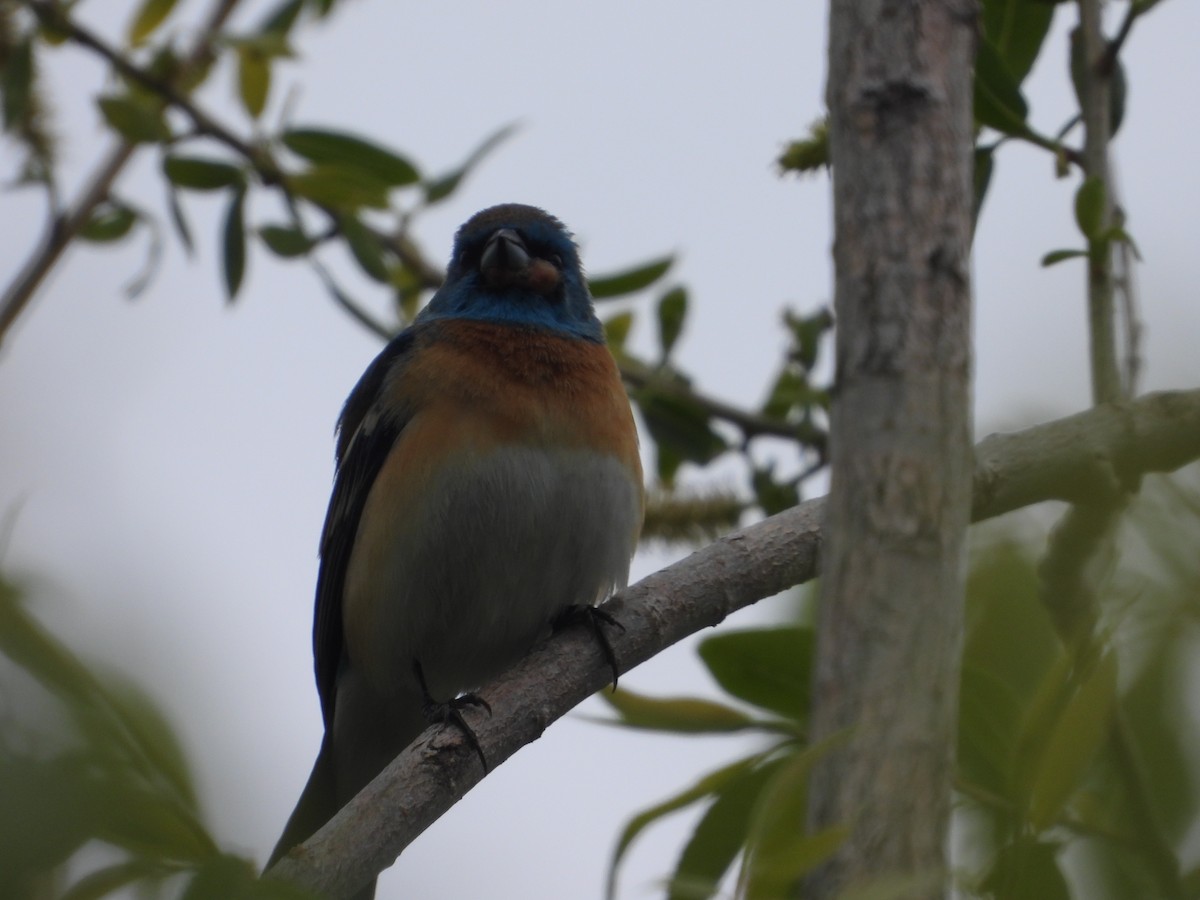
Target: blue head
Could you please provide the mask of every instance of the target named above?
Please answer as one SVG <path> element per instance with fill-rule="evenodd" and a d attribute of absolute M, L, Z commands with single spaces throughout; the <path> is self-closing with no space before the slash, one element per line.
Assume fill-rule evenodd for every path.
<path fill-rule="evenodd" d="M 577 247 L 561 222 L 538 208 L 519 204 L 502 204 L 477 213 L 459 229 L 445 281 L 419 319 L 462 318 L 542 328 L 597 342 L 604 340 L 601 324 L 596 317 L 582 271 Z"/>

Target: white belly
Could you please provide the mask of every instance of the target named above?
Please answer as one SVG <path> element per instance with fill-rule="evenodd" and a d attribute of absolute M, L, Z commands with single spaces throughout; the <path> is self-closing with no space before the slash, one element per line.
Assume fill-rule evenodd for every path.
<path fill-rule="evenodd" d="M 352 662 L 381 695 L 411 691 L 413 662 L 419 660 L 434 698 L 443 701 L 483 683 L 523 656 L 546 632 L 553 618 L 568 606 L 595 603 L 626 583 L 640 512 L 640 500 L 630 474 L 615 458 L 578 450 L 555 451 L 521 446 L 497 449 L 462 466 L 440 466 L 404 508 L 384 511 L 396 521 L 386 555 L 373 563 L 371 580 L 354 576 L 365 569 L 352 558 L 343 598 L 347 651 Z"/>

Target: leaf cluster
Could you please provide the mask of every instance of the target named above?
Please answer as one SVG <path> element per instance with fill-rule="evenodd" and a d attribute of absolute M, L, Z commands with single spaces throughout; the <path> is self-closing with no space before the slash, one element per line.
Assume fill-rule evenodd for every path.
<path fill-rule="evenodd" d="M 961 679 L 954 822 L 957 895 L 997 900 L 1195 896 L 1200 886 L 1200 869 L 1184 870 L 1187 837 L 1200 815 L 1199 773 L 1188 750 L 1194 740 L 1182 711 L 1197 687 L 1185 660 L 1200 648 L 1200 568 L 1182 548 L 1200 537 L 1200 493 L 1193 482 L 1162 480 L 1134 510 L 1124 543 L 1158 549 L 1111 577 L 1105 593 L 1106 621 L 1084 648 L 1062 646 L 1041 593 L 1033 540 L 1009 528 L 983 539 L 973 556 L 967 590 L 967 623 Z M 806 742 L 815 633 L 807 622 L 716 635 L 700 643 L 700 658 L 722 693 L 721 698 L 643 696 L 626 690 L 600 695 L 612 708 L 619 726 L 686 737 L 740 732 L 760 735 L 764 746 L 710 773 L 631 818 L 621 834 L 609 869 L 609 896 L 615 895 L 618 867 L 634 840 L 656 821 L 692 806 L 702 809 L 666 883 L 672 900 L 716 897 L 736 868 L 736 896 L 750 898 L 788 896 L 802 877 L 836 850 L 840 832 L 806 833 L 805 783 L 813 764 L 828 748 Z"/>
<path fill-rule="evenodd" d="M 190 769 L 170 723 L 149 696 L 135 685 L 85 664 L 35 622 L 15 585 L 0 580 L 0 695 L 8 704 L 0 737 L 0 867 L 3 896 L 14 898 L 60 897 L 64 900 L 93 900 L 136 885 L 149 897 L 167 894 L 193 900 L 302 900 L 308 894 L 278 882 L 259 882 L 253 861 L 220 850 L 204 825 Z M 97 845 L 111 852 L 97 855 Z"/>

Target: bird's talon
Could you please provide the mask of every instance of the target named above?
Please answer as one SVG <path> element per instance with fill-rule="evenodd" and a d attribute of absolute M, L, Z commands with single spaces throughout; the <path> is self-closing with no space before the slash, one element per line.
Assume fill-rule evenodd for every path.
<path fill-rule="evenodd" d="M 468 707 L 483 707 L 490 717 L 492 711 L 489 703 L 480 696 L 470 693 L 466 693 L 445 702 L 434 700 L 428 689 L 422 666 L 419 661 L 414 661 L 413 670 L 421 689 L 423 701 L 421 710 L 430 724 L 452 725 L 457 728 L 478 756 L 485 774 L 490 770 L 487 760 L 477 736 L 462 714 L 462 710 Z"/>
<path fill-rule="evenodd" d="M 563 611 L 554 621 L 553 628 L 557 631 L 581 619 L 591 632 L 599 645 L 612 673 L 612 687 L 615 693 L 619 675 L 618 662 L 610 640 L 601 627 L 601 623 L 614 627 L 624 632 L 625 628 L 611 613 L 598 607 L 587 605 L 574 605 Z"/>

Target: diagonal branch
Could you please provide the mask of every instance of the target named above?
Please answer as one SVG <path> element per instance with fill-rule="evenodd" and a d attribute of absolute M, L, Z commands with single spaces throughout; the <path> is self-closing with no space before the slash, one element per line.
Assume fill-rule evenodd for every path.
<path fill-rule="evenodd" d="M 1200 457 L 1200 390 L 1151 394 L 1129 404 L 1102 407 L 1015 433 L 991 436 L 977 446 L 972 520 L 979 521 L 1044 500 L 1072 500 L 1105 488 L 1099 460 L 1133 478 L 1143 473 L 1172 471 Z M 687 636 L 724 620 L 730 613 L 816 576 L 826 501 L 817 498 L 730 535 L 630 587 L 605 606 L 626 629 L 609 637 L 623 673 Z M 326 897 L 347 897 L 394 861 L 405 847 L 483 778 L 474 750 L 456 734 L 435 729 L 428 730 L 321 830 L 271 869 L 271 875 L 297 883 Z M 492 705 L 493 715 L 470 723 L 494 768 L 540 736 L 549 725 L 610 680 L 608 664 L 588 632 L 581 629 L 561 633 L 480 692 Z"/>

